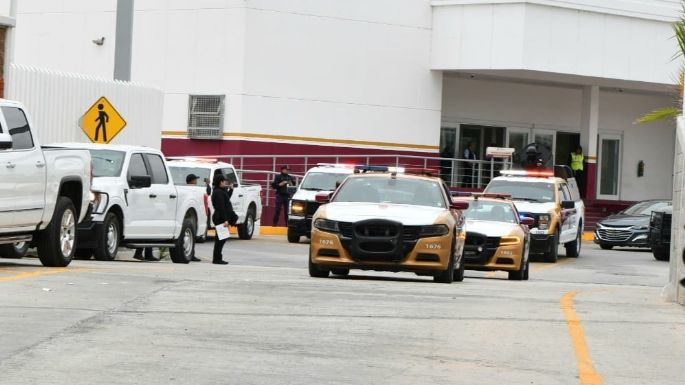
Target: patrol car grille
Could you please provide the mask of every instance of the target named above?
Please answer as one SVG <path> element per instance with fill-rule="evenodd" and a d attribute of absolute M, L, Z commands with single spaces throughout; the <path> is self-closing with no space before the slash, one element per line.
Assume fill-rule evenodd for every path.
<path fill-rule="evenodd" d="M 483 234 L 474 232 L 467 232 L 464 247 L 464 257 L 468 263 L 486 264 L 490 258 L 494 255 L 498 248 L 500 243 L 500 237 L 489 237 Z"/>
<path fill-rule="evenodd" d="M 404 241 L 409 242 L 417 241 L 420 237 L 421 226 L 402 226 L 402 237 Z M 352 238 L 355 231 L 355 223 L 345 222 L 340 222 L 338 223 L 341 235 L 348 238 Z M 361 235 L 372 236 L 394 236 L 397 234 L 393 232 L 386 235 L 387 229 L 382 226 L 374 226 L 368 229 L 370 231 L 368 235 L 362 232 L 358 228 L 357 230 Z"/>
<path fill-rule="evenodd" d="M 599 238 L 606 241 L 617 242 L 622 242 L 626 241 L 633 235 L 633 231 L 628 228 L 614 228 L 600 227 L 597 231 Z"/>

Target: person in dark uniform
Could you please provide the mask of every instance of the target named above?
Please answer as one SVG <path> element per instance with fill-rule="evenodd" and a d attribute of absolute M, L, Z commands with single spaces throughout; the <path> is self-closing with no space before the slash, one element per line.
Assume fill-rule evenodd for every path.
<path fill-rule="evenodd" d="M 286 225 L 288 220 L 288 209 L 290 197 L 287 186 L 294 185 L 294 180 L 289 174 L 289 168 L 286 164 L 281 167 L 281 173 L 275 177 L 271 185 L 276 191 L 276 203 L 273 221 L 273 226 L 278 226 L 278 222 L 281 210 L 282 208 L 284 212 L 284 217 Z"/>
<path fill-rule="evenodd" d="M 228 226 L 235 222 L 237 216 L 234 211 L 230 200 L 233 192 L 233 186 L 229 184 L 227 180 L 223 174 L 218 174 L 214 176 L 213 183 L 214 188 L 211 196 L 211 200 L 214 208 L 214 213 L 212 216 L 212 220 L 215 226 L 223 225 Z M 220 240 L 218 236 L 215 239 L 213 251 L 213 264 L 218 264 L 225 265 L 229 263 L 223 260 L 222 251 L 224 245 L 227 239 Z"/>
<path fill-rule="evenodd" d="M 477 187 L 473 184 L 478 181 L 474 176 L 474 172 L 478 166 L 473 162 L 464 162 L 464 174 L 462 187 L 472 188 Z M 474 160 L 478 160 L 478 157 L 475 151 L 475 144 L 472 142 L 470 142 L 467 147 L 464 151 L 463 155 L 463 159 Z"/>

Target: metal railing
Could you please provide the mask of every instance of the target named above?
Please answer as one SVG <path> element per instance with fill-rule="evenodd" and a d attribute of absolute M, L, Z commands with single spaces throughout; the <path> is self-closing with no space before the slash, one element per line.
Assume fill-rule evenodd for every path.
<path fill-rule="evenodd" d="M 292 175 L 297 176 L 298 183 L 306 171 L 320 163 L 331 163 L 357 165 L 361 164 L 380 165 L 403 167 L 409 170 L 426 170 L 441 177 L 451 188 L 483 189 L 493 177 L 497 176 L 498 170 L 509 169 L 512 163 L 493 159 L 487 160 L 476 160 L 406 155 L 359 154 L 361 155 L 218 155 L 191 156 L 195 158 L 216 159 L 233 164 L 236 169 L 241 170 L 244 180 L 261 184 L 266 192 L 265 198 L 268 205 L 271 189 L 270 184 L 273 179 L 280 171 L 281 165 L 288 165 Z"/>

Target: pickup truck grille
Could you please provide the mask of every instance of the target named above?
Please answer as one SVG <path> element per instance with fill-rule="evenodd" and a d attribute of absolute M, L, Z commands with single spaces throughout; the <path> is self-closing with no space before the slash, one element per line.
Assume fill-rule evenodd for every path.
<path fill-rule="evenodd" d="M 320 203 L 316 202 L 307 202 L 306 205 L 306 217 L 310 218 L 311 217 L 315 214 L 320 205 Z"/>

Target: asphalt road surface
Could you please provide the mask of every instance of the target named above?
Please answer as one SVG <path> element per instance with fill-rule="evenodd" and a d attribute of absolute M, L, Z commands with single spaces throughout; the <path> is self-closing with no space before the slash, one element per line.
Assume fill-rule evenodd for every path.
<path fill-rule="evenodd" d="M 178 266 L 169 262 L 137 262 L 126 251 L 114 262 L 75 261 L 66 269 L 44 269 L 35 258 L 0 261 L 0 384 L 319 384 L 532 384 L 555 385 L 635 384 L 682 385 L 685 377 L 685 308 L 661 300 L 661 292 L 667 278 L 668 264 L 655 261 L 648 252 L 628 250 L 603 251 L 591 243 L 584 243 L 581 259 L 561 259 L 558 264 L 532 263 L 530 282 L 507 281 L 504 273 L 467 272 L 466 281 L 446 286 L 415 275 L 353 271 L 349 278 L 314 279 L 308 276 L 306 266 L 308 244 L 290 245 L 281 237 L 264 237 L 250 241 L 231 240 L 224 249 L 230 266 L 210 265 L 211 243 L 197 246 L 201 262 Z"/>

